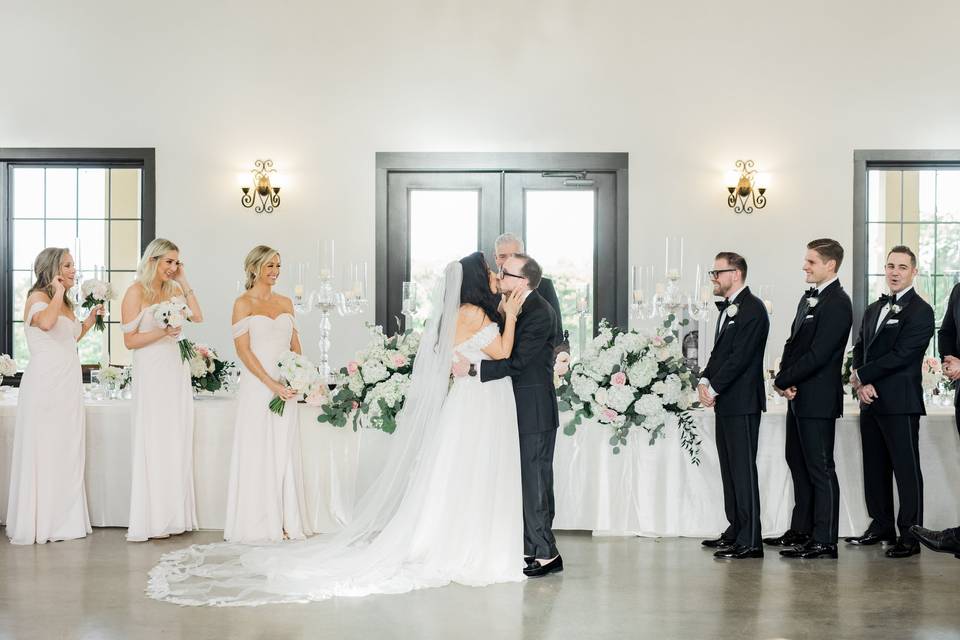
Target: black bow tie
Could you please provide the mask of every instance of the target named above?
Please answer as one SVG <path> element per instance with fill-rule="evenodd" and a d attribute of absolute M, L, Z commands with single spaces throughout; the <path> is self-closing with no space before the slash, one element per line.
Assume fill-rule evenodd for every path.
<path fill-rule="evenodd" d="M 887 304 L 890 303 L 895 302 L 896 298 L 894 295 L 882 294 L 879 297 L 878 301 L 883 304 Z"/>
<path fill-rule="evenodd" d="M 815 298 L 819 296 L 819 291 L 817 287 L 810 287 L 805 293 L 805 297 L 809 298 L 811 297 Z"/>
<path fill-rule="evenodd" d="M 729 300 L 725 299 L 724 300 L 715 302 L 717 308 L 720 313 L 723 313 L 726 308 L 731 304 Z"/>

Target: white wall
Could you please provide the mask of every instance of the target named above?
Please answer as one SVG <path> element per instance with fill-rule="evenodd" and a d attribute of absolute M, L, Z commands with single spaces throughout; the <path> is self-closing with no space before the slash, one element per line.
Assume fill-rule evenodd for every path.
<path fill-rule="evenodd" d="M 746 254 L 753 284 L 778 283 L 771 346 L 779 351 L 803 284 L 798 271 L 805 241 L 817 236 L 835 236 L 849 248 L 852 234 L 852 157 L 855 148 L 960 148 L 960 65 L 956 51 L 960 4 L 927 0 L 906 3 L 874 0 L 716 3 L 708 0 L 681 3 L 522 1 L 459 2 L 435 0 L 344 2 L 132 2 L 121 0 L 0 2 L 0 40 L 6 56 L 0 105 L 0 146 L 156 146 L 158 233 L 179 242 L 209 319 L 197 336 L 229 351 L 229 313 L 243 255 L 256 242 L 280 247 L 287 265 L 310 256 L 317 236 L 332 235 L 344 251 L 374 261 L 374 154 L 378 151 L 619 151 L 630 152 L 631 261 L 661 264 L 664 233 L 685 230 L 688 256 L 700 254 L 706 263 L 719 248 Z M 266 156 L 288 177 L 281 208 L 271 217 L 259 217 L 241 207 L 234 175 Z M 751 158 L 772 175 L 768 207 L 752 216 L 736 216 L 726 207 L 722 176 L 738 158 Z M 340 363 L 362 342 L 362 323 L 336 319 L 334 357 Z M 306 345 L 315 345 L 316 330 L 305 325 Z"/>

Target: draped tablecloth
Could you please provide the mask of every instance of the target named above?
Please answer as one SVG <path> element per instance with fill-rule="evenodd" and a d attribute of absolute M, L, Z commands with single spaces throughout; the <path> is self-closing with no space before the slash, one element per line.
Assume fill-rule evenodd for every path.
<path fill-rule="evenodd" d="M 649 447 L 645 432 L 636 428 L 618 455 L 611 453 L 609 428 L 587 420 L 572 437 L 558 433 L 555 458 L 556 529 L 589 530 L 601 534 L 633 534 L 653 536 L 716 536 L 725 526 L 712 411 L 695 412 L 702 441 L 701 465 L 693 466 L 679 445 L 676 429 L 666 428 L 666 438 Z M 378 431 L 336 427 L 315 422 L 319 410 L 300 404 L 301 444 L 308 514 L 317 532 L 333 532 L 350 518 L 355 501 L 375 479 L 388 454 L 392 436 Z M 131 465 L 130 401 L 86 401 L 87 434 L 86 485 L 91 522 L 95 526 L 126 526 L 128 521 Z M 236 404 L 231 397 L 198 397 L 195 406 L 194 455 L 195 485 L 199 527 L 206 529 L 223 529 Z M 960 441 L 954 424 L 952 407 L 933 407 L 920 424 L 920 451 L 925 484 L 924 523 L 939 528 L 960 524 Z M 763 533 L 778 534 L 789 526 L 793 489 L 783 451 L 785 436 L 785 406 L 773 405 L 761 422 L 758 459 Z M 869 524 L 863 494 L 860 439 L 855 405 L 844 408 L 846 417 L 838 421 L 835 454 L 841 494 L 840 535 L 860 534 Z M 16 411 L 16 391 L 9 390 L 0 397 L 0 522 L 5 522 Z"/>
<path fill-rule="evenodd" d="M 609 443 L 610 428 L 594 422 L 584 422 L 573 436 L 558 435 L 554 465 L 556 508 L 554 528 L 588 530 L 601 534 L 634 534 L 648 536 L 716 536 L 726 528 L 716 440 L 716 428 L 712 411 L 696 411 L 696 417 L 702 442 L 701 465 L 691 465 L 687 453 L 681 449 L 675 427 L 666 427 L 666 438 L 649 447 L 643 429 L 634 428 L 625 447 L 615 456 Z M 931 406 L 920 424 L 919 444 L 924 485 L 924 526 L 942 528 L 960 525 L 960 439 L 954 423 L 953 407 Z M 761 420 L 757 460 L 761 508 L 761 522 L 764 535 L 777 535 L 789 528 L 793 499 L 792 481 L 784 457 L 786 406 L 772 404 Z M 839 535 L 860 535 L 870 523 L 864 499 L 858 414 L 856 404 L 848 403 L 836 429 L 835 458 L 840 491 Z M 561 415 L 561 425 L 570 417 Z"/>

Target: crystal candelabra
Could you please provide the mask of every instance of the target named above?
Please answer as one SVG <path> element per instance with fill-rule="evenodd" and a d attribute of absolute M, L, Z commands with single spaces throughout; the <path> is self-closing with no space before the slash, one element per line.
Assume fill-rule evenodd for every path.
<path fill-rule="evenodd" d="M 582 358 L 586 349 L 587 331 L 587 317 L 590 313 L 591 309 L 591 288 L 589 284 L 585 284 L 578 290 L 577 297 L 576 306 L 579 324 L 578 327 L 578 337 L 579 357 Z"/>
<path fill-rule="evenodd" d="M 402 330 L 405 333 L 413 330 L 414 324 L 414 316 L 418 308 L 417 291 L 417 282 L 402 282 L 402 302 L 401 313 L 404 318 Z"/>
<path fill-rule="evenodd" d="M 713 288 L 702 267 L 697 264 L 695 277 L 691 289 L 685 289 L 682 283 L 684 270 L 683 258 L 684 250 L 684 239 L 668 237 L 666 243 L 666 258 L 663 280 L 656 281 L 653 266 L 636 266 L 632 267 L 631 314 L 637 320 L 658 318 L 664 320 L 673 317 L 675 323 L 680 321 L 685 310 L 689 318 L 698 322 L 705 319 L 709 316 L 713 294 Z"/>
<path fill-rule="evenodd" d="M 335 284 L 335 249 L 333 239 L 319 242 L 318 249 L 318 287 L 314 290 L 307 292 L 304 286 L 305 276 L 310 266 L 306 264 L 298 265 L 297 283 L 294 288 L 294 307 L 298 314 L 306 315 L 315 309 L 319 312 L 319 324 L 320 336 L 318 344 L 320 352 L 318 365 L 318 371 L 322 379 L 329 383 L 338 383 L 338 374 L 330 367 L 329 354 L 331 343 L 331 312 L 336 311 L 342 316 L 356 315 L 365 311 L 368 305 L 367 286 L 367 263 L 349 264 L 342 274 L 340 287 Z"/>

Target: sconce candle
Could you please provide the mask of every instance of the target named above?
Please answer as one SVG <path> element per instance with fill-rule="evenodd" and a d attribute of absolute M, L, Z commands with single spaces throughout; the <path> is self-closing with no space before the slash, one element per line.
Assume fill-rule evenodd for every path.
<path fill-rule="evenodd" d="M 754 168 L 755 164 L 753 160 L 736 160 L 736 171 L 727 172 L 726 184 L 728 191 L 727 205 L 734 209 L 735 213 L 751 213 L 756 209 L 760 209 L 766 206 L 765 192 L 768 186 L 769 176 L 765 174 L 759 174 Z"/>
<path fill-rule="evenodd" d="M 280 199 L 279 194 L 280 186 L 271 183 L 271 175 L 276 173 L 271 159 L 265 160 L 256 160 L 255 168 L 251 170 L 252 178 L 252 186 L 241 186 L 242 193 L 241 204 L 248 209 L 256 204 L 255 213 L 272 213 L 274 209 L 280 205 Z"/>

